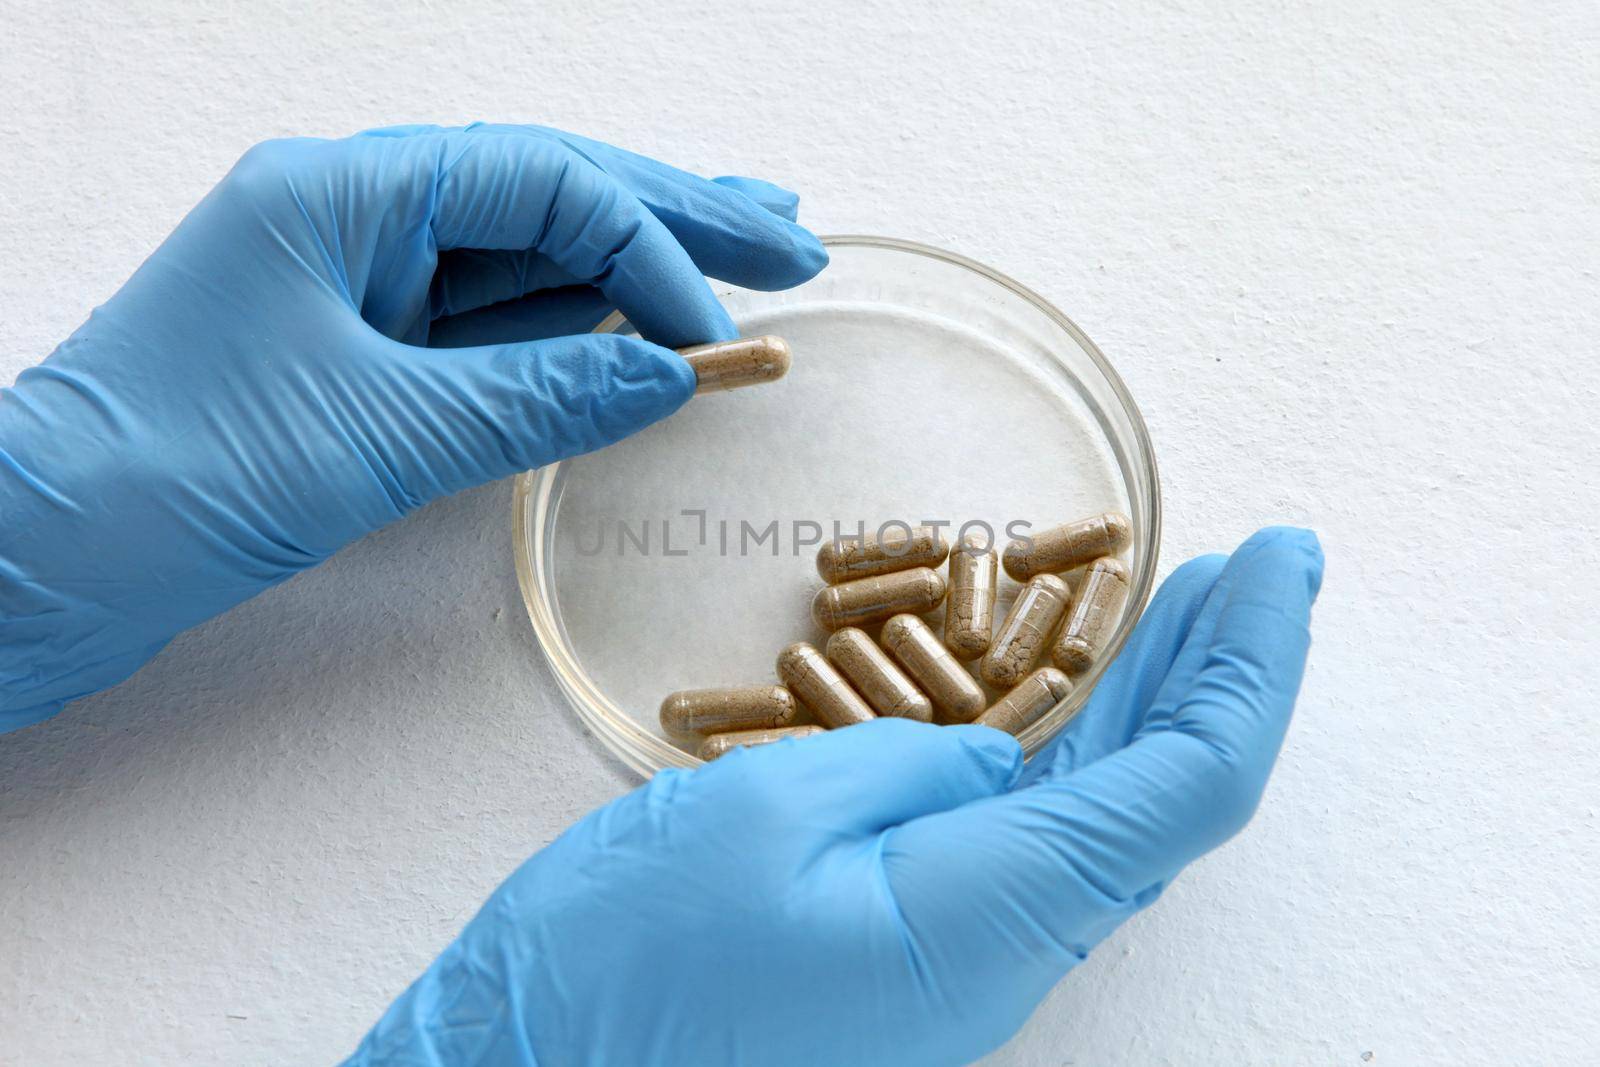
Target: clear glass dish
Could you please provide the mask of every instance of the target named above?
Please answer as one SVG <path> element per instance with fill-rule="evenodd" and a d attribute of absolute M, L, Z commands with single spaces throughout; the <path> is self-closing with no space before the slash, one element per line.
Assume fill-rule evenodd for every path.
<path fill-rule="evenodd" d="M 1142 417 L 1122 381 L 1095 345 L 1061 311 L 1011 279 L 961 256 L 906 241 L 868 236 L 825 237 L 832 263 L 819 277 L 794 290 L 770 294 L 719 285 L 718 293 L 743 335 L 779 334 L 791 343 L 794 367 L 783 381 L 696 399 L 672 417 L 615 446 L 520 475 L 514 493 L 514 547 L 518 577 L 537 640 L 578 717 L 622 760 L 642 774 L 701 761 L 663 736 L 656 718 L 660 700 L 675 689 L 775 682 L 774 658 L 791 641 L 826 639 L 808 609 L 822 582 L 813 566 L 819 539 L 891 521 L 918 522 L 983 520 L 1003 549 L 1008 522 L 1029 522 L 1034 530 L 1106 511 L 1125 511 L 1133 521 L 1128 602 L 1099 662 L 1071 694 L 1019 737 L 1026 754 L 1036 753 L 1082 706 L 1105 664 L 1120 650 L 1152 591 L 1162 518 L 1156 463 Z M 997 621 L 1018 589 L 1002 572 Z M 615 314 L 597 329 L 627 332 L 630 326 Z"/>

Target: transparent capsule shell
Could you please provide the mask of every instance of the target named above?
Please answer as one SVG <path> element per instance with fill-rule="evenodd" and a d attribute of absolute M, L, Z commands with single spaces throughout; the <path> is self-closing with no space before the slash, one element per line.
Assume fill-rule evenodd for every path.
<path fill-rule="evenodd" d="M 1063 672 L 1053 667 L 1044 667 L 1030 674 L 974 720 L 978 724 L 992 727 L 1018 736 L 1073 692 L 1072 682 Z"/>
<path fill-rule="evenodd" d="M 750 747 L 773 743 L 790 738 L 801 738 L 826 732 L 820 727 L 813 725 L 802 725 L 782 728 L 758 729 L 714 734 L 704 739 L 698 749 L 697 754 L 702 760 L 713 761 L 737 747 Z"/>
<path fill-rule="evenodd" d="M 777 674 L 789 689 L 827 728 L 840 728 L 869 721 L 876 717 L 871 708 L 821 652 L 808 643 L 798 642 L 783 649 L 777 660 Z"/>
<path fill-rule="evenodd" d="M 980 686 L 921 618 L 913 614 L 901 614 L 888 619 L 881 632 L 882 645 L 931 700 L 941 723 L 968 723 L 985 709 L 986 699 Z"/>
<path fill-rule="evenodd" d="M 819 626 L 831 632 L 845 626 L 864 626 L 900 613 L 923 614 L 937 607 L 945 595 L 945 581 L 938 573 L 925 566 L 828 586 L 817 593 L 812 606 L 813 617 Z"/>
<path fill-rule="evenodd" d="M 833 633 L 826 645 L 826 656 L 879 715 L 905 718 L 921 722 L 930 722 L 932 718 L 932 703 L 865 631 L 847 626 Z"/>
<path fill-rule="evenodd" d="M 1052 574 L 1040 574 L 1028 582 L 1004 619 L 980 665 L 980 674 L 985 682 L 995 689 L 1008 690 L 1017 685 L 1038 663 L 1049 649 L 1051 640 L 1068 611 L 1071 599 L 1070 590 L 1066 582 Z"/>
<path fill-rule="evenodd" d="M 792 360 L 790 347 L 781 337 L 767 335 L 676 349 L 677 353 L 686 359 L 696 374 L 696 395 L 718 392 L 771 382 L 783 378 L 790 368 Z"/>
<path fill-rule="evenodd" d="M 958 659 L 971 660 L 983 655 L 989 648 L 992 640 L 993 616 L 997 593 L 997 554 L 991 549 L 978 550 L 974 540 L 959 546 L 949 554 L 944 642 Z"/>
<path fill-rule="evenodd" d="M 659 715 L 663 730 L 674 736 L 701 736 L 732 731 L 781 728 L 794 725 L 799 709 L 794 697 L 785 687 L 776 685 L 749 686 L 687 690 L 672 693 L 662 701 Z"/>
<path fill-rule="evenodd" d="M 898 529 L 882 534 L 864 533 L 859 537 L 829 539 L 818 550 L 816 565 L 819 575 L 830 585 L 846 581 L 920 567 L 936 567 L 943 563 L 949 553 L 949 543 L 932 527 L 917 527 L 909 531 Z"/>
<path fill-rule="evenodd" d="M 1129 572 L 1125 564 L 1113 557 L 1103 557 L 1092 564 L 1085 578 L 1071 615 L 1051 651 L 1052 663 L 1072 677 L 1078 677 L 1092 669 L 1102 647 L 1119 618 L 1129 590 Z"/>
<path fill-rule="evenodd" d="M 1099 557 L 1114 555 L 1126 548 L 1132 539 L 1132 525 L 1128 517 L 1120 513 L 1110 512 L 1032 533 L 1025 539 L 1014 540 L 1006 548 L 1003 558 L 1004 570 L 1015 580 L 1024 581 L 1043 573 L 1056 573 L 1084 565 Z"/>

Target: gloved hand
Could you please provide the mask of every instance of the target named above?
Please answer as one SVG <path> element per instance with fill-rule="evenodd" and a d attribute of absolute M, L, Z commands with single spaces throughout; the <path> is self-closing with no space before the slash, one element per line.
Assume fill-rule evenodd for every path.
<path fill-rule="evenodd" d="M 796 197 L 761 181 L 733 178 L 711 182 L 589 140 L 534 127 L 476 126 L 461 130 L 415 127 L 374 131 L 347 139 L 273 141 L 250 151 L 108 303 L 44 362 L 0 395 L 0 731 L 28 724 L 129 675 L 179 632 L 326 558 L 344 544 L 439 496 L 605 445 L 671 413 L 693 393 L 693 372 L 668 348 L 736 336 L 702 274 L 758 289 L 795 286 L 826 264 L 821 243 L 793 222 Z M 619 307 L 649 341 L 579 334 Z"/>
<path fill-rule="evenodd" d="M 1056 982 L 1115 927 L 1153 900 L 1183 866 L 1243 828 L 1256 806 L 1288 725 L 1309 645 L 1308 622 L 1323 568 L 1320 547 L 1309 531 L 1271 528 L 1252 537 L 1229 559 L 1202 557 L 1174 573 L 1076 721 L 1024 776 L 1016 741 L 984 726 L 938 727 L 889 718 L 800 741 L 735 752 L 696 771 L 664 770 L 647 785 L 590 815 L 520 868 L 364 1040 L 350 1064 L 695 1065 L 932 1067 L 967 1063 L 1008 1039 Z"/>

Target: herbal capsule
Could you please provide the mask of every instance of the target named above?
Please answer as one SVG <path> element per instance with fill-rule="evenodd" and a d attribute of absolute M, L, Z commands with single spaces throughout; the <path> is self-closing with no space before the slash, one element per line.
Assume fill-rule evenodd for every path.
<path fill-rule="evenodd" d="M 791 366 L 791 349 L 781 337 L 769 335 L 681 348 L 676 351 L 690 363 L 697 377 L 696 395 L 723 391 L 775 381 L 785 376 Z"/>
<path fill-rule="evenodd" d="M 940 721 L 946 723 L 968 723 L 985 708 L 986 698 L 977 683 L 921 618 L 912 614 L 899 614 L 885 622 L 881 636 L 883 646 L 932 700 Z"/>
<path fill-rule="evenodd" d="M 1055 665 L 1070 676 L 1081 676 L 1094 666 L 1098 651 L 1118 619 L 1128 592 L 1128 568 L 1115 557 L 1104 557 L 1095 561 L 1088 572 L 1071 616 L 1052 650 L 1051 658 Z"/>
<path fill-rule="evenodd" d="M 830 585 L 849 580 L 894 572 L 921 566 L 935 567 L 944 562 L 949 550 L 947 541 L 931 527 L 919 527 L 908 532 L 899 530 L 882 537 L 864 533 L 860 538 L 836 539 L 825 542 L 819 550 L 816 562 L 818 573 Z"/>
<path fill-rule="evenodd" d="M 847 627 L 834 632 L 826 644 L 826 656 L 866 700 L 879 715 L 900 717 L 922 722 L 932 721 L 932 706 L 929 700 L 863 630 Z"/>
<path fill-rule="evenodd" d="M 819 651 L 808 643 L 800 642 L 789 646 L 780 653 L 777 662 L 777 673 L 792 692 L 829 728 L 837 728 L 869 721 L 875 717 L 872 710 Z"/>
<path fill-rule="evenodd" d="M 665 732 L 675 735 L 704 735 L 734 731 L 783 728 L 793 725 L 799 711 L 794 696 L 783 686 L 763 685 L 728 688 L 691 690 L 672 693 L 661 703 L 660 722 Z"/>
<path fill-rule="evenodd" d="M 944 641 L 958 659 L 971 660 L 985 653 L 990 646 L 997 584 L 997 555 L 991 550 L 978 551 L 976 538 L 968 538 L 951 553 L 949 559 Z"/>
<path fill-rule="evenodd" d="M 990 726 L 1017 736 L 1073 692 L 1073 684 L 1063 672 L 1051 667 L 1044 667 L 1030 674 L 976 719 L 976 724 Z"/>
<path fill-rule="evenodd" d="M 830 631 L 849 625 L 865 625 L 904 612 L 920 614 L 933 610 L 945 595 L 945 581 L 939 574 L 925 566 L 851 581 L 825 588 L 817 594 L 812 607 L 814 619 L 823 628 Z"/>
<path fill-rule="evenodd" d="M 1066 614 L 1070 603 L 1070 589 L 1063 580 L 1051 574 L 1040 574 L 1028 582 L 1006 616 L 980 666 L 980 674 L 986 683 L 996 689 L 1007 690 L 1017 685 L 1040 660 L 1048 647 L 1052 636 Z"/>
<path fill-rule="evenodd" d="M 1127 516 L 1119 513 L 1107 513 L 1041 531 L 1027 539 L 1013 541 L 1005 550 L 1003 564 L 1008 576 L 1024 582 L 1038 574 L 1065 571 L 1089 562 L 1099 557 L 1117 554 L 1131 542 L 1131 523 Z"/>
<path fill-rule="evenodd" d="M 814 725 L 801 725 L 792 727 L 748 730 L 714 734 L 706 738 L 700 745 L 698 751 L 699 758 L 708 761 L 714 760 L 736 747 L 749 747 L 773 743 L 788 738 L 797 738 L 810 736 L 824 732 L 822 728 Z"/>

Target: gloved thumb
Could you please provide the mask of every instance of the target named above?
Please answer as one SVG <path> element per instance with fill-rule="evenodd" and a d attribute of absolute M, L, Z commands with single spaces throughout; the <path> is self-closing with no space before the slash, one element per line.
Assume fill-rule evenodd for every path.
<path fill-rule="evenodd" d="M 695 773 L 699 788 L 737 793 L 742 789 L 784 797 L 806 797 L 806 803 L 838 830 L 862 835 L 877 834 L 891 827 L 1005 792 L 1016 780 L 1022 765 L 1021 750 L 1012 737 L 986 727 L 932 725 L 885 717 L 797 742 L 735 750 Z"/>
<path fill-rule="evenodd" d="M 415 507 L 441 496 L 609 445 L 673 413 L 693 394 L 696 378 L 689 364 L 674 351 L 639 339 L 612 334 L 588 334 L 457 349 L 424 349 L 395 344 L 384 354 L 378 382 L 363 406 L 371 446 L 403 503 Z"/>

